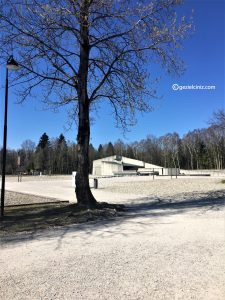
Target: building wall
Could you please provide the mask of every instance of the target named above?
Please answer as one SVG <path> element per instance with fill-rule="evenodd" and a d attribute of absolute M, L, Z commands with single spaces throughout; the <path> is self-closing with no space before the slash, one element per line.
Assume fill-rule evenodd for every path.
<path fill-rule="evenodd" d="M 93 161 L 93 170 L 92 174 L 96 176 L 110 176 L 114 175 L 114 172 L 122 172 L 123 170 L 122 162 L 121 161 L 117 161 L 115 160 L 116 156 L 113 156 L 109 157 Z"/>
<path fill-rule="evenodd" d="M 179 174 L 179 169 L 173 168 L 165 168 L 152 164 L 146 163 L 142 161 L 137 160 L 124 157 L 112 156 L 104 158 L 93 161 L 93 170 L 92 174 L 95 176 L 113 176 L 115 172 L 116 173 L 123 172 L 123 168 L 126 166 L 129 167 L 136 167 L 137 170 L 149 171 L 153 171 L 159 172 L 159 175 L 174 175 L 174 176 Z"/>
<path fill-rule="evenodd" d="M 171 176 L 171 175 L 175 176 L 180 174 L 180 169 L 178 168 L 164 168 L 163 171 L 163 175 L 167 175 Z"/>
<path fill-rule="evenodd" d="M 122 163 L 118 164 L 119 163 L 115 163 L 103 161 L 102 164 L 102 175 L 109 176 L 114 175 L 114 171 L 115 173 L 122 172 L 123 170 L 123 168 Z"/>
<path fill-rule="evenodd" d="M 93 169 L 92 174 L 96 176 L 101 176 L 102 174 L 102 168 L 101 164 L 102 166 L 102 161 L 100 160 L 97 160 L 93 161 Z"/>

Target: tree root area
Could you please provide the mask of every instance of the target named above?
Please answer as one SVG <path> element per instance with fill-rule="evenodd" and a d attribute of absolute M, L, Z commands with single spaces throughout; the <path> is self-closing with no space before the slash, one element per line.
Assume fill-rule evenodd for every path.
<path fill-rule="evenodd" d="M 92 221 L 111 219 L 122 215 L 125 210 L 125 205 L 111 204 L 104 202 L 97 202 L 94 207 L 89 208 L 77 204 L 59 203 L 40 203 L 29 205 L 18 205 L 7 207 L 5 207 L 5 214 L 0 223 L 0 237 L 10 234 L 14 234 L 24 232 L 34 232 L 38 230 L 47 229 L 80 223 L 84 223 Z"/>

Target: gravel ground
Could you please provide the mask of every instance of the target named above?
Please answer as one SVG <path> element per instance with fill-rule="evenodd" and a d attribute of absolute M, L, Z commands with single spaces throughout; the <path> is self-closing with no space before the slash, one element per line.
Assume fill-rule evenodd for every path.
<path fill-rule="evenodd" d="M 14 205 L 18 205 L 40 203 L 55 202 L 59 202 L 61 201 L 54 198 L 44 197 L 36 195 L 22 193 L 10 191 L 6 191 L 5 194 L 5 206 Z M 0 190 L 1 192 L 1 188 Z"/>
<path fill-rule="evenodd" d="M 40 231 L 33 235 L 25 234 L 2 239 L 0 249 L 0 299 L 6 300 L 17 299 L 69 299 L 84 300 L 123 299 L 131 300 L 142 299 L 188 299 L 221 300 L 225 299 L 225 204 L 224 195 L 225 185 L 220 183 L 220 179 L 202 178 L 192 179 L 182 178 L 175 180 L 159 180 L 151 181 L 147 178 L 115 178 L 99 180 L 99 193 L 116 195 L 115 202 L 124 203 L 128 193 L 133 196 L 127 202 L 130 208 L 129 212 L 124 216 L 111 221 L 92 222 L 88 224 L 67 226 L 61 229 Z"/>
<path fill-rule="evenodd" d="M 41 181 L 51 181 L 60 180 L 71 179 L 71 175 L 46 175 L 38 176 L 22 175 L 22 179 L 20 176 L 20 180 L 23 182 L 36 181 L 38 182 Z M 18 182 L 18 176 L 16 175 L 7 175 L 6 177 L 6 181 L 13 182 Z"/>
<path fill-rule="evenodd" d="M 108 191 L 122 193 L 131 194 L 135 194 L 149 196 L 169 196 L 173 196 L 181 194 L 182 196 L 186 193 L 207 193 L 211 191 L 225 190 L 225 184 L 221 183 L 221 178 L 206 178 L 208 177 L 192 178 L 178 177 L 178 179 L 168 179 L 168 177 L 158 177 L 154 180 L 148 176 L 142 177 L 125 177 L 121 178 L 99 179 L 99 188 Z"/>

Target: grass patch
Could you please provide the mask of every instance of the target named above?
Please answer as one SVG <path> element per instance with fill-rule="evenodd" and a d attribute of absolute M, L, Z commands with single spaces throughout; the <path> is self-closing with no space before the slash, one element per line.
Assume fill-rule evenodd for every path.
<path fill-rule="evenodd" d="M 118 215 L 118 211 L 122 211 L 122 206 L 110 204 L 103 203 L 99 204 L 96 208 L 91 210 L 82 208 L 76 204 L 60 203 L 50 203 L 46 204 L 34 204 L 30 205 L 5 207 L 5 215 L 3 220 L 1 220 L 0 227 L 0 237 L 12 234 L 23 232 L 34 232 L 38 230 L 79 223 L 82 223 L 96 220 L 110 218 L 114 217 Z"/>
<path fill-rule="evenodd" d="M 223 179 L 222 178 L 221 183 L 225 184 L 225 179 Z"/>

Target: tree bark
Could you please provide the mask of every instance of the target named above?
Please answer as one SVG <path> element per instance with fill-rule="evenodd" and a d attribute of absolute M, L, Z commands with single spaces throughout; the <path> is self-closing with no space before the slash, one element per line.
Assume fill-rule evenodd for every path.
<path fill-rule="evenodd" d="M 91 208 L 95 206 L 97 202 L 92 194 L 89 184 L 89 146 L 90 134 L 89 111 L 89 105 L 86 103 L 80 103 L 79 108 L 79 116 L 78 135 L 77 139 L 78 143 L 78 167 L 76 177 L 76 188 L 75 190 L 77 199 L 77 203 L 82 206 L 89 208 Z"/>
<path fill-rule="evenodd" d="M 89 183 L 89 152 L 90 130 L 89 110 L 90 106 L 90 101 L 88 95 L 87 88 L 88 70 L 89 54 L 90 50 L 89 39 L 88 23 L 89 7 L 89 1 L 83 0 L 81 5 L 80 20 L 80 34 L 81 38 L 80 53 L 80 61 L 77 82 L 77 88 L 79 108 L 78 117 L 79 117 L 78 130 L 77 142 L 78 146 L 78 165 L 76 177 L 76 188 L 75 190 L 78 204 L 85 207 L 90 208 L 94 207 L 97 202 L 92 194 Z"/>

